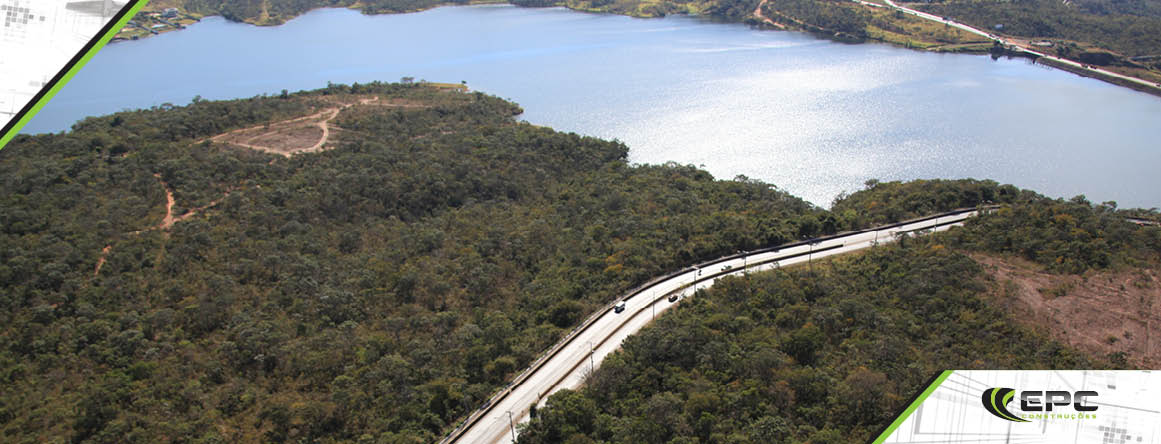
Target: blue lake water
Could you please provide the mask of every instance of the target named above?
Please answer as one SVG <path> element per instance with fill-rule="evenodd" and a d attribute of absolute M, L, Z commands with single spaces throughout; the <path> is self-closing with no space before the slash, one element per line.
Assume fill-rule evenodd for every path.
<path fill-rule="evenodd" d="M 169 103 L 184 104 L 193 98 L 224 99 L 323 87 L 329 82 L 396 81 L 402 77 L 457 83 L 521 103 L 527 122 L 626 142 L 633 162 L 695 164 L 724 179 L 742 175 L 763 180 L 826 207 L 839 192 L 859 190 L 866 179 L 988 178 L 1063 198 L 1085 193 L 1093 201 L 1115 200 L 1122 206 L 1161 207 L 1161 99 L 1019 60 L 993 60 L 983 56 L 931 54 L 876 44 L 849 45 L 822 40 L 803 33 L 766 31 L 686 17 L 650 19 L 506 6 L 443 7 L 414 14 L 367 16 L 345 9 L 316 10 L 279 27 L 256 27 L 211 17 L 183 31 L 108 46 L 28 125 L 24 132 L 62 131 L 82 117 Z"/>

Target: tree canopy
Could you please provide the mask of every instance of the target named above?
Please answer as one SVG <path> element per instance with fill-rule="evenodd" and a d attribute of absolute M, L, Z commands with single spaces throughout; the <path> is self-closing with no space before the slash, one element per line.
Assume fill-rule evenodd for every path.
<path fill-rule="evenodd" d="M 819 208 L 758 182 L 719 181 L 695 167 L 676 165 L 629 166 L 624 145 L 518 122 L 519 106 L 490 96 L 425 86 L 376 83 L 265 97 L 123 112 L 81 121 L 68 133 L 18 137 L 0 153 L 0 429 L 5 441 L 156 442 L 322 441 L 432 442 L 592 311 L 647 279 L 698 260 L 814 234 Z M 334 120 L 332 149 L 287 158 L 207 139 L 223 132 L 306 116 L 325 107 L 373 97 L 398 106 L 358 105 L 344 108 Z M 168 192 L 174 196 L 173 226 L 161 230 Z"/>
<path fill-rule="evenodd" d="M 564 390 L 553 395 L 519 436 L 519 443 L 593 442 L 608 443 L 858 443 L 870 441 L 932 376 L 945 369 L 1068 369 L 1106 366 L 1019 324 L 981 298 L 983 271 L 970 257 L 945 247 L 939 238 L 920 238 L 829 261 L 812 269 L 797 267 L 721 280 L 709 289 L 701 291 L 624 342 L 622 349 L 609 356 L 579 391 Z"/>

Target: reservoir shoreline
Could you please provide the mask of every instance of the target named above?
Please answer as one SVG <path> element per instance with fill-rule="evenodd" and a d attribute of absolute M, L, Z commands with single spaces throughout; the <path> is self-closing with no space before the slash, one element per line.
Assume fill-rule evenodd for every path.
<path fill-rule="evenodd" d="M 1151 170 L 1161 159 L 1153 146 L 1161 137 L 1161 100 L 1020 59 L 973 57 L 903 49 L 881 44 L 851 45 L 824 40 L 802 33 L 772 33 L 737 25 L 681 16 L 644 20 L 609 14 L 584 14 L 561 8 L 521 8 L 505 5 L 440 8 L 412 14 L 366 15 L 346 9 L 319 9 L 276 27 L 255 27 L 210 17 L 183 31 L 106 47 L 24 128 L 26 133 L 63 131 L 83 117 L 187 103 L 199 96 L 206 100 L 233 99 L 340 84 L 411 79 L 459 84 L 521 104 L 527 122 L 596 137 L 621 140 L 628 146 L 631 163 L 700 165 L 720 179 L 744 176 L 764 180 L 825 208 L 838 193 L 858 191 L 868 179 L 990 178 L 1066 199 L 1085 192 L 1094 201 L 1116 200 L 1123 205 L 1150 207 L 1161 205 L 1161 180 Z"/>
<path fill-rule="evenodd" d="M 899 48 L 925 52 L 979 55 L 989 55 L 989 48 L 975 44 L 951 45 L 951 49 L 921 47 L 879 36 L 870 36 L 859 38 L 814 25 L 801 22 L 791 27 L 776 25 L 768 19 L 751 15 L 741 19 L 733 20 L 715 16 L 685 13 L 675 13 L 668 16 L 682 16 L 716 23 L 742 25 L 766 31 L 784 31 L 801 32 L 817 38 L 848 44 L 881 43 Z M 198 21 L 207 17 L 219 17 L 231 22 L 263 27 L 276 27 L 314 11 L 326 9 L 341 9 L 355 11 L 365 15 L 395 15 L 410 14 L 448 7 L 503 5 L 528 9 L 563 8 L 580 13 L 622 16 L 643 19 L 661 19 L 668 15 L 656 15 L 642 14 L 637 11 L 608 11 L 592 8 L 582 8 L 567 4 L 544 6 L 521 5 L 504 0 L 470 0 L 463 2 L 445 2 L 403 11 L 386 11 L 366 12 L 354 6 L 318 7 L 286 20 L 270 22 L 258 22 L 250 20 L 236 20 L 217 14 L 203 16 L 191 14 L 187 16 Z M 1155 86 L 1147 86 L 1047 59 L 1042 64 L 1084 77 L 1091 78 L 1161 98 L 1161 82 Z M 1032 55 L 1018 51 L 1006 51 L 1005 55 L 1037 59 Z M 110 43 L 116 43 L 139 40 L 117 36 Z M 179 28 L 165 28 L 162 33 L 186 29 L 183 25 Z M 856 0 L 858 4 L 875 5 L 872 3 Z"/>

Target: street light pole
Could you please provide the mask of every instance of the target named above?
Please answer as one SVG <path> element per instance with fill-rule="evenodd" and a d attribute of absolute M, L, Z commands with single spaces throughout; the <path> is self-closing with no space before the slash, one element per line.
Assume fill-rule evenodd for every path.
<path fill-rule="evenodd" d="M 595 352 L 595 350 L 591 341 L 589 341 L 590 347 L 590 374 L 595 371 L 595 365 L 593 359 L 593 355 Z"/>
<path fill-rule="evenodd" d="M 516 441 L 516 436 L 514 430 L 514 423 L 512 417 L 512 413 L 511 411 L 507 411 L 509 417 L 510 423 L 510 428 L 512 436 L 512 442 L 515 443 Z"/>

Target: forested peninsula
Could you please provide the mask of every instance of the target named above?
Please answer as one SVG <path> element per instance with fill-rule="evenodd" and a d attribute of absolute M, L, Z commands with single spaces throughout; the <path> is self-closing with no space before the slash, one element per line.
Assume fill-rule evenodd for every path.
<path fill-rule="evenodd" d="M 1115 204 L 1055 199 L 986 180 L 873 183 L 824 210 L 758 180 L 720 180 L 691 165 L 630 165 L 625 145 L 523 123 L 518 105 L 484 94 L 425 84 L 372 83 L 226 101 L 206 101 L 86 118 L 66 133 L 17 136 L 0 154 L 0 440 L 7 442 L 220 442 L 427 443 L 435 441 L 594 310 L 653 277 L 714 257 L 957 207 L 1000 205 L 1000 209 L 939 237 L 913 239 L 806 270 L 792 269 L 731 280 L 689 300 L 624 346 L 582 391 L 557 394 L 521 438 L 530 442 L 637 442 L 651 430 L 658 442 L 759 442 L 777 436 L 792 442 L 857 441 L 865 437 L 936 368 L 1149 366 L 1155 357 L 1136 345 L 1141 335 L 1072 343 L 1078 331 L 1047 331 L 1012 314 L 1036 306 L 1005 304 L 995 263 L 1014 264 L 1050 280 L 1129 276 L 1128 289 L 1140 311 L 1154 303 L 1161 228 L 1128 220 L 1157 221 L 1156 211 L 1116 209 Z M 1048 286 L 1042 294 L 1064 301 L 1090 284 Z M 876 383 L 881 393 L 859 393 L 860 381 Z"/>

